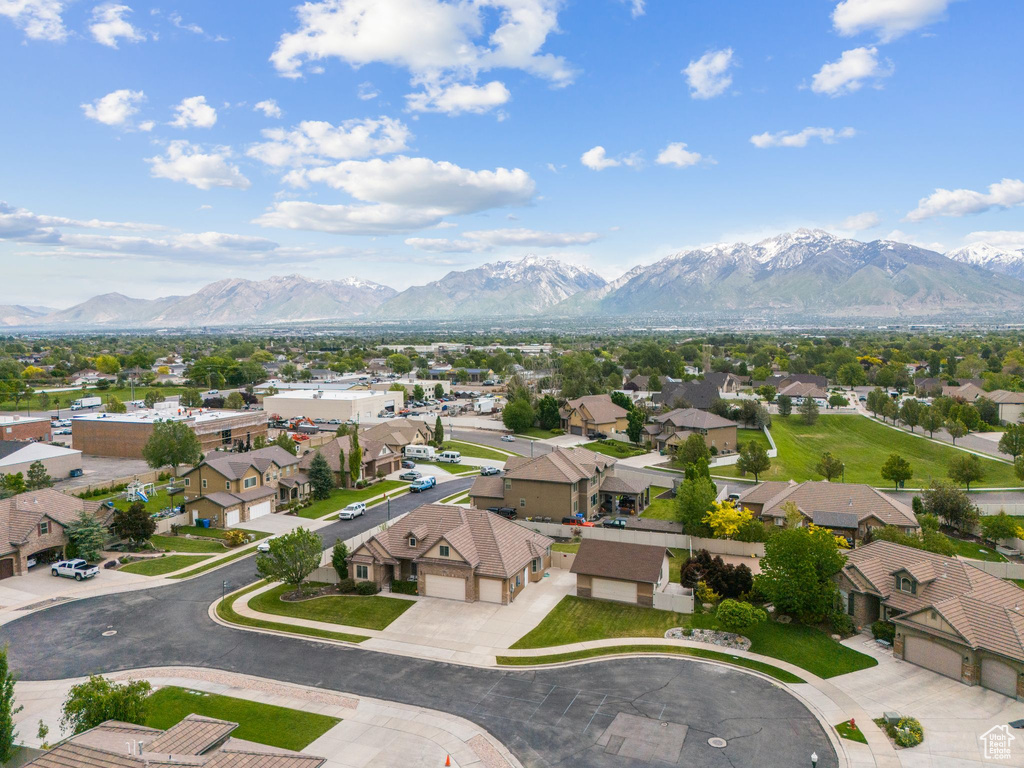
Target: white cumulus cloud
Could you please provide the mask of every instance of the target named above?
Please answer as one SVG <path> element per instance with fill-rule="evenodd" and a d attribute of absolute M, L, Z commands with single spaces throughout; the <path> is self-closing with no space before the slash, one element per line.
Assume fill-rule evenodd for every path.
<path fill-rule="evenodd" d="M 171 125 L 181 128 L 195 127 L 206 128 L 212 127 L 217 122 L 217 111 L 207 103 L 204 95 L 184 98 L 175 108 L 175 117 Z"/>
<path fill-rule="evenodd" d="M 641 163 L 640 156 L 636 153 L 613 158 L 607 156 L 606 149 L 602 146 L 598 145 L 583 153 L 580 159 L 583 165 L 595 171 L 600 171 L 610 167 L 625 166 L 638 167 Z"/>
<path fill-rule="evenodd" d="M 330 161 L 358 159 L 399 152 L 405 149 L 411 136 L 409 129 L 400 121 L 389 117 L 382 116 L 375 119 L 357 119 L 346 121 L 337 126 L 325 121 L 304 121 L 290 129 L 275 128 L 262 130 L 262 136 L 269 140 L 251 146 L 247 151 L 247 155 L 275 167 L 314 165 L 322 165 Z"/>
<path fill-rule="evenodd" d="M 276 101 L 273 99 L 267 99 L 256 103 L 253 110 L 262 112 L 266 117 L 273 118 L 280 118 L 283 113 Z"/>
<path fill-rule="evenodd" d="M 842 0 L 835 8 L 832 15 L 833 24 L 836 31 L 845 36 L 850 36 L 866 31 L 876 31 L 881 42 L 888 42 L 937 20 L 943 16 L 951 0 Z"/>
<path fill-rule="evenodd" d="M 238 167 L 228 162 L 231 155 L 230 149 L 222 147 L 206 152 L 200 147 L 184 140 L 171 141 L 163 155 L 152 157 L 146 160 L 151 166 L 151 175 L 156 178 L 162 178 L 186 183 L 203 190 L 219 187 L 246 189 L 250 186 L 250 182 L 241 172 Z"/>
<path fill-rule="evenodd" d="M 877 47 L 860 47 L 843 52 L 839 60 L 827 63 L 813 76 L 811 88 L 814 92 L 826 94 L 833 97 L 850 93 L 860 89 L 866 81 L 873 81 L 877 85 L 881 79 L 891 76 L 894 70 L 892 63 L 888 61 L 879 61 Z"/>
<path fill-rule="evenodd" d="M 447 216 L 474 213 L 489 209 L 525 205 L 533 197 L 535 185 L 530 175 L 520 169 L 469 170 L 449 162 L 400 156 L 388 160 L 344 161 L 335 165 L 294 171 L 285 178 L 297 187 L 319 182 L 345 192 L 359 203 L 353 204 L 325 205 L 302 201 L 278 202 L 255 222 L 265 226 L 355 234 L 384 234 L 411 231 L 437 225 Z"/>
<path fill-rule="evenodd" d="M 682 168 L 694 165 L 705 159 L 701 153 L 692 151 L 686 149 L 687 144 L 680 142 L 669 143 L 657 156 L 656 163 L 664 165 L 672 165 L 679 168 Z"/>
<path fill-rule="evenodd" d="M 796 133 L 783 131 L 775 133 L 767 132 L 751 136 L 750 142 L 759 148 L 780 147 L 789 147 L 793 148 L 806 147 L 811 139 L 818 139 L 825 144 L 833 144 L 839 139 L 850 138 L 857 134 L 855 130 L 849 127 L 838 130 L 831 128 L 808 127 Z"/>
<path fill-rule="evenodd" d="M 1024 180 L 1006 178 L 990 185 L 987 193 L 968 189 L 937 189 L 930 195 L 920 200 L 916 209 L 908 213 L 905 218 L 909 221 L 919 221 L 938 216 L 957 217 L 984 212 L 994 208 L 1009 208 L 1024 205 Z"/>
<path fill-rule="evenodd" d="M 379 95 L 379 91 L 374 87 L 372 82 L 366 81 L 359 84 L 357 91 L 357 95 L 360 100 L 366 101 L 376 99 Z"/>
<path fill-rule="evenodd" d="M 732 83 L 732 77 L 729 71 L 733 64 L 733 51 L 730 47 L 722 50 L 710 51 L 698 59 L 690 61 L 689 65 L 683 70 L 691 90 L 691 97 L 697 99 L 709 99 L 724 93 Z"/>
<path fill-rule="evenodd" d="M 540 231 L 521 228 L 468 231 L 459 239 L 437 238 L 406 238 L 405 243 L 420 250 L 444 253 L 485 252 L 504 246 L 523 247 L 536 247 L 549 248 L 591 244 L 602 237 L 596 233 L 563 233 Z"/>
<path fill-rule="evenodd" d="M 438 112 L 454 115 L 468 112 L 482 114 L 509 101 L 511 94 L 504 84 L 499 81 L 492 81 L 482 86 L 463 84 L 442 85 L 435 83 L 426 83 L 423 92 L 406 95 L 408 106 L 411 111 L 430 112 Z"/>
<path fill-rule="evenodd" d="M 133 12 L 129 6 L 115 3 L 107 3 L 93 8 L 91 23 L 89 29 L 94 39 L 99 43 L 117 49 L 119 39 L 134 43 L 144 41 L 147 37 L 132 25 L 126 18 Z"/>
<path fill-rule="evenodd" d="M 119 89 L 89 103 L 82 103 L 81 107 L 87 117 L 109 126 L 124 126 L 130 123 L 130 118 L 138 112 L 138 104 L 145 100 L 144 92 L 125 89 Z"/>
<path fill-rule="evenodd" d="M 31 39 L 60 42 L 67 38 L 68 32 L 63 23 L 62 14 L 65 4 L 62 0 L 0 0 L 0 16 L 7 17 Z"/>
<path fill-rule="evenodd" d="M 880 222 L 880 218 L 876 212 L 868 211 L 848 216 L 840 225 L 841 229 L 856 232 L 870 229 L 876 227 Z"/>

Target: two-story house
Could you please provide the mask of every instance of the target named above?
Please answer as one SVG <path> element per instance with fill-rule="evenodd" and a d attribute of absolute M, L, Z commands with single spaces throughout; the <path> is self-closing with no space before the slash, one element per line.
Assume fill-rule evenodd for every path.
<path fill-rule="evenodd" d="M 213 527 L 225 527 L 254 519 L 274 512 L 278 504 L 306 498 L 310 490 L 308 477 L 299 468 L 300 460 L 279 446 L 272 446 L 248 452 L 213 454 L 179 478 L 184 486 L 185 508 L 192 522 L 198 519 L 209 519 Z"/>
<path fill-rule="evenodd" d="M 624 432 L 628 424 L 628 411 L 612 402 L 608 394 L 586 396 L 568 401 L 560 411 L 561 429 L 570 434 L 587 436 L 599 432 L 607 434 L 614 432 Z"/>
<path fill-rule="evenodd" d="M 680 408 L 653 417 L 652 422 L 644 427 L 644 440 L 663 453 L 670 453 L 683 444 L 691 434 L 700 434 L 709 449 L 715 448 L 718 453 L 729 453 L 737 450 L 737 423 L 712 413 L 694 408 Z"/>

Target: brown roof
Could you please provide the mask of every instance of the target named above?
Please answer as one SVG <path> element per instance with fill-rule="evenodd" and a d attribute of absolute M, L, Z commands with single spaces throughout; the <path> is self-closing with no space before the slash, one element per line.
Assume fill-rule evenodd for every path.
<path fill-rule="evenodd" d="M 611 423 L 628 415 L 628 411 L 612 402 L 609 394 L 585 396 L 566 402 L 566 412 L 583 408 L 589 413 L 591 420 L 598 424 L 604 424 Z"/>
<path fill-rule="evenodd" d="M 813 519 L 816 513 L 826 512 L 855 514 L 860 523 L 872 517 L 877 518 L 882 524 L 917 528 L 918 524 L 913 511 L 904 504 L 867 485 L 861 484 L 832 483 L 825 481 L 807 481 L 803 483 L 766 482 L 740 495 L 740 503 L 763 503 L 761 517 L 783 517 L 782 504 L 792 501 L 805 516 Z"/>
<path fill-rule="evenodd" d="M 241 501 L 246 502 L 253 501 L 259 499 L 275 496 L 277 492 L 274 487 L 263 485 L 231 494 Z"/>
<path fill-rule="evenodd" d="M 86 501 L 53 489 L 48 488 L 23 493 L 0 501 L 0 552 L 8 552 L 8 545 L 16 546 L 24 543 L 37 528 L 38 524 L 46 517 L 64 528 L 76 519 L 84 509 L 99 517 L 105 517 L 107 513 L 101 508 L 99 501 Z"/>
<path fill-rule="evenodd" d="M 972 566 L 966 561 L 879 540 L 848 552 L 844 571 L 862 590 L 878 594 L 887 605 L 905 612 L 893 620 L 927 631 L 929 628 L 908 620 L 913 614 L 923 610 L 933 610 L 940 614 L 966 644 L 973 648 L 981 648 L 1018 660 L 1024 660 L 1024 596 L 1020 588 Z M 897 590 L 895 575 L 903 570 L 918 581 L 916 595 Z"/>
<path fill-rule="evenodd" d="M 1015 392 L 1003 390 L 994 390 L 983 395 L 997 404 L 1024 404 L 1024 392 Z"/>
<path fill-rule="evenodd" d="M 808 397 L 823 399 L 828 397 L 828 392 L 815 384 L 807 382 L 795 382 L 786 386 L 779 390 L 778 394 L 793 397 Z"/>
<path fill-rule="evenodd" d="M 432 433 L 431 429 L 424 422 L 403 418 L 395 418 L 377 424 L 360 431 L 360 441 L 376 441 L 392 447 L 396 446 L 401 447 L 413 443 L 418 433 L 424 439 L 428 439 Z"/>
<path fill-rule="evenodd" d="M 417 508 L 386 530 L 377 534 L 354 552 L 354 556 L 364 554 L 382 562 L 393 562 L 400 559 L 419 561 L 437 543 L 444 538 L 479 575 L 506 578 L 522 570 L 531 560 L 542 555 L 551 544 L 552 540 L 494 514 L 485 511 L 441 504 L 428 504 Z M 409 532 L 415 532 L 416 546 L 409 546 Z"/>
<path fill-rule="evenodd" d="M 614 474 L 610 474 L 605 477 L 601 483 L 600 488 L 601 492 L 614 493 L 623 493 L 638 494 L 642 493 L 650 486 L 650 482 L 646 480 L 641 476 L 637 474 L 626 475 Z"/>
<path fill-rule="evenodd" d="M 210 493 L 191 501 L 197 501 L 201 498 L 208 500 L 223 508 L 235 506 L 242 503 L 242 500 L 233 494 L 225 491 L 218 491 Z"/>
<path fill-rule="evenodd" d="M 739 426 L 735 422 L 712 413 L 694 408 L 679 408 L 654 417 L 652 421 L 662 424 L 668 423 L 676 427 L 690 429 L 709 429 Z"/>
<path fill-rule="evenodd" d="M 504 479 L 499 475 L 493 475 L 489 476 L 478 476 L 471 487 L 469 493 L 470 497 L 482 497 L 500 499 L 504 498 Z"/>
<path fill-rule="evenodd" d="M 274 445 L 252 451 L 240 453 L 213 452 L 202 463 L 212 468 L 228 479 L 241 479 L 251 467 L 263 474 L 273 463 L 280 467 L 293 465 L 299 462 L 298 458 L 279 446 Z"/>
<path fill-rule="evenodd" d="M 347 472 L 349 467 L 342 468 L 340 462 L 341 455 L 343 451 L 347 462 L 351 449 L 351 436 L 345 435 L 336 438 L 310 451 L 302 456 L 299 463 L 301 469 L 308 470 L 316 454 L 322 454 L 334 473 Z M 361 433 L 359 441 L 362 452 L 362 463 L 366 464 L 380 458 L 385 455 L 395 455 L 385 442 L 367 437 L 365 433 Z"/>
<path fill-rule="evenodd" d="M 669 551 L 664 547 L 589 538 L 583 538 L 570 570 L 574 573 L 598 577 L 656 584 L 660 582 L 664 560 Z"/>
<path fill-rule="evenodd" d="M 195 714 L 191 714 L 146 745 L 148 752 L 189 755 L 201 755 L 233 732 L 239 725 L 227 721 L 203 717 Z"/>
<path fill-rule="evenodd" d="M 526 457 L 512 457 L 505 463 L 505 477 L 545 482 L 570 483 L 592 477 L 615 463 L 615 459 L 596 452 L 581 448 L 566 448 L 558 447 L 554 450 L 531 459 Z"/>

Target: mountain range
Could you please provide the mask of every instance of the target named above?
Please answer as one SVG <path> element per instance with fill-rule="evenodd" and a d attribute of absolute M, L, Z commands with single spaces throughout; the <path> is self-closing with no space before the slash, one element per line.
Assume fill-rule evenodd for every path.
<path fill-rule="evenodd" d="M 812 315 L 818 317 L 914 317 L 955 313 L 985 315 L 1018 312 L 1024 301 L 1024 252 L 977 244 L 944 254 L 888 239 L 866 242 L 841 238 L 824 231 L 802 229 L 753 243 L 724 244 L 674 253 L 652 264 L 637 266 L 610 283 L 592 270 L 549 257 L 531 256 L 449 273 L 439 280 L 399 292 L 384 285 L 356 279 L 318 280 L 292 275 L 261 280 L 227 279 L 210 284 L 191 295 L 139 300 L 116 293 L 101 295 L 64 310 L 0 304 L 0 326 L 35 328 L 176 328 L 265 325 L 333 321 L 476 319 L 486 320 L 530 317 L 575 318 L 598 316 L 723 318 Z"/>

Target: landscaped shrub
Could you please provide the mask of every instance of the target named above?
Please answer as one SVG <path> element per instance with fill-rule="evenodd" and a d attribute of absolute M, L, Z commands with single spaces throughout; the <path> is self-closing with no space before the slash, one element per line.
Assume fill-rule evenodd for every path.
<path fill-rule="evenodd" d="M 729 632 L 741 633 L 766 620 L 767 616 L 766 612 L 748 603 L 726 598 L 718 607 L 716 614 L 716 619 L 720 627 Z"/>
<path fill-rule="evenodd" d="M 355 486 L 356 489 L 360 489 L 360 490 L 366 487 L 366 483 L 363 479 L 356 481 Z"/>
<path fill-rule="evenodd" d="M 904 747 L 912 747 L 920 744 L 923 740 L 923 729 L 920 723 L 916 718 L 910 717 L 902 717 L 896 725 L 894 739 L 897 745 Z"/>
<path fill-rule="evenodd" d="M 418 594 L 417 588 L 418 584 L 414 581 L 393 580 L 391 583 L 391 591 L 399 594 L 414 595 Z"/>
<path fill-rule="evenodd" d="M 718 602 L 722 598 L 721 594 L 712 589 L 703 581 L 699 581 L 695 587 L 695 591 L 698 601 L 702 604 L 709 603 L 713 604 Z"/>
<path fill-rule="evenodd" d="M 551 430 L 550 429 L 551 434 L 555 436 L 565 435 L 565 430 L 564 430 L 560 428 L 555 428 Z"/>
<path fill-rule="evenodd" d="M 345 579 L 341 579 L 337 586 L 339 592 L 344 593 L 350 593 L 355 591 L 356 584 L 353 578 L 346 578 Z"/>
<path fill-rule="evenodd" d="M 355 589 L 356 593 L 360 595 L 374 595 L 379 591 L 375 582 L 365 581 L 356 584 Z"/>
<path fill-rule="evenodd" d="M 753 578 L 749 567 L 744 564 L 737 565 L 725 564 L 720 556 L 712 557 L 707 550 L 700 550 L 682 565 L 680 573 L 680 582 L 684 587 L 695 588 L 699 582 L 703 582 L 714 591 L 727 598 L 736 598 L 743 594 L 750 592 L 753 586 Z"/>
<path fill-rule="evenodd" d="M 835 633 L 845 637 L 854 633 L 854 628 L 852 618 L 842 610 L 836 609 L 829 616 L 829 621 L 833 631 Z"/>
<path fill-rule="evenodd" d="M 890 622 L 880 620 L 874 622 L 871 626 L 872 633 L 875 639 L 882 640 L 892 643 L 895 637 L 895 625 Z"/>

